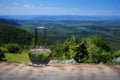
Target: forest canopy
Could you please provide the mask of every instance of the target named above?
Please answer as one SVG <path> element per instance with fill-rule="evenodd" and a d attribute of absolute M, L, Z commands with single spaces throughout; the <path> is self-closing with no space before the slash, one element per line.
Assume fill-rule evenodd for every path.
<path fill-rule="evenodd" d="M 30 33 L 24 30 L 18 28 L 14 26 L 5 24 L 0 24 L 0 42 L 1 46 L 3 44 L 13 43 L 21 45 L 31 45 L 32 39 L 33 39 L 33 35 Z"/>

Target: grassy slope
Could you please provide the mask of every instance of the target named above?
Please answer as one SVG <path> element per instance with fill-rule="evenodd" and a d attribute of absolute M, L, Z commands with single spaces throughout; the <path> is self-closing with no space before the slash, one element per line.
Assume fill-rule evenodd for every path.
<path fill-rule="evenodd" d="M 28 53 L 24 52 L 20 54 L 5 53 L 5 57 L 7 58 L 4 58 L 8 61 L 13 62 L 30 62 L 29 58 Z"/>

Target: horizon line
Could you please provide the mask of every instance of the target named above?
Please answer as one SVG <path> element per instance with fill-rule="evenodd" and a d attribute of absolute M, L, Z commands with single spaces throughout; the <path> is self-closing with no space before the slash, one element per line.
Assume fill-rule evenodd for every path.
<path fill-rule="evenodd" d="M 32 16 L 30 15 L 35 16 L 87 16 L 85 17 L 90 16 L 103 17 L 120 17 L 120 15 L 75 15 L 67 14 L 69 15 L 65 14 L 0 14 L 0 16 L 22 16 L 23 15 L 28 16 Z"/>

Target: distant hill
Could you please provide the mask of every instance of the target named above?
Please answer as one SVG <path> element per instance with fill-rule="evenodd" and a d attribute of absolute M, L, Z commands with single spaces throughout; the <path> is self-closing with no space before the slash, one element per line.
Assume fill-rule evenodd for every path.
<path fill-rule="evenodd" d="M 0 23 L 13 25 L 21 25 L 19 24 L 14 20 L 6 19 L 4 19 L 4 18 L 0 18 Z"/>
<path fill-rule="evenodd" d="M 12 43 L 16 43 L 22 45 L 30 45 L 33 37 L 31 33 L 30 35 L 30 33 L 26 31 L 13 26 L 6 24 L 0 24 L 0 44 Z"/>
<path fill-rule="evenodd" d="M 75 21 L 77 20 L 82 21 L 80 20 L 84 21 L 82 20 L 88 21 L 93 20 L 91 21 L 96 20 L 94 21 L 99 20 L 120 20 L 120 16 L 87 16 L 73 15 L 2 15 L 4 16 L 0 16 L 0 18 L 11 19 L 24 20 L 36 20 L 49 21 L 62 21 L 71 20 L 75 20 Z"/>
<path fill-rule="evenodd" d="M 46 16 L 48 15 L 42 15 L 44 16 L 39 16 L 33 19 L 38 20 L 51 21 L 93 21 L 106 20 L 120 20 L 120 17 L 116 16 L 118 17 L 114 16 L 84 16 L 70 15 L 50 15 Z"/>

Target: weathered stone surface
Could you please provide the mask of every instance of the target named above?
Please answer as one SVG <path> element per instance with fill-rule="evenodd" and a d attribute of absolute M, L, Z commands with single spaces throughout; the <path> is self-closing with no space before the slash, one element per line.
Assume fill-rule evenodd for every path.
<path fill-rule="evenodd" d="M 4 62 L 0 62 L 0 80 L 120 80 L 120 65 L 116 65 L 112 66 L 113 65 L 109 65 L 97 64 L 99 65 L 93 64 L 73 64 L 75 65 L 67 64 L 50 64 L 47 66 L 37 67 L 29 65 L 31 64 L 25 63 L 14 63 Z"/>

